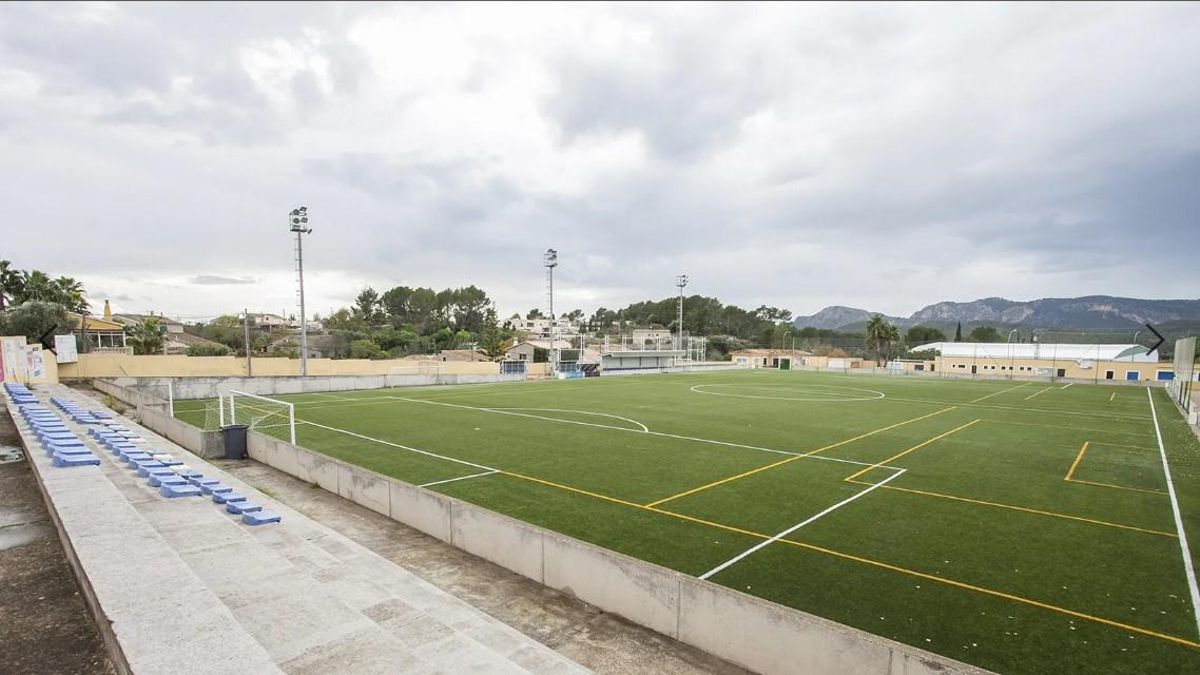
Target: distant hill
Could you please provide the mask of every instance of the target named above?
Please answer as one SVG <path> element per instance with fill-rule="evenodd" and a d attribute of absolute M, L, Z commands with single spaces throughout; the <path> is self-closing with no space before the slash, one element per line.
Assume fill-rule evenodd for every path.
<path fill-rule="evenodd" d="M 997 326 L 1073 329 L 1135 329 L 1148 322 L 1156 325 L 1171 322 L 1200 322 L 1200 299 L 1155 300 L 1101 296 L 1087 296 L 1076 298 L 1047 298 L 1024 302 L 995 297 L 966 302 L 941 302 L 926 306 L 908 317 L 886 317 L 901 328 L 922 324 L 941 326 L 962 322 L 964 327 L 985 324 Z M 874 313 L 860 309 L 832 305 L 810 316 L 797 317 L 794 321 L 795 326 L 858 331 Z"/>
<path fill-rule="evenodd" d="M 841 306 L 829 306 L 810 316 L 802 316 L 793 318 L 793 324 L 799 328 L 811 327 L 825 329 L 837 329 L 858 324 L 864 324 L 876 313 L 863 309 Z M 901 317 L 885 317 L 893 323 L 908 321 Z"/>

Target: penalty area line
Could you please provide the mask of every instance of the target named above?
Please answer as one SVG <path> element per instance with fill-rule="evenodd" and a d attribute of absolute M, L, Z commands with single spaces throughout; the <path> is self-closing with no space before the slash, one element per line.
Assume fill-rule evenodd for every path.
<path fill-rule="evenodd" d="M 835 504 L 799 523 L 759 543 L 727 561 L 702 574 L 697 578 L 704 580 L 726 569 L 756 552 L 844 506 L 862 497 L 892 481 L 905 473 L 906 469 L 897 469 L 896 473 L 877 483 Z"/>
<path fill-rule="evenodd" d="M 458 481 L 487 476 L 496 474 L 501 472 L 498 470 L 492 470 L 453 478 L 425 483 L 418 486 L 424 488 Z"/>

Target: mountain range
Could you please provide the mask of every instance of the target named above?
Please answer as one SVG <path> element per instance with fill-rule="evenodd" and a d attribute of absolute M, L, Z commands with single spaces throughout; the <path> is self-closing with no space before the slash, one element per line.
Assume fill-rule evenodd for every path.
<path fill-rule="evenodd" d="M 1200 299 L 1151 300 L 1097 295 L 1074 298 L 1046 298 L 1029 301 L 1015 301 L 997 297 L 985 298 L 969 302 L 939 302 L 922 308 L 908 317 L 884 316 L 892 323 L 903 328 L 916 325 L 943 325 L 961 322 L 964 326 L 984 324 L 1046 328 L 1101 329 L 1137 328 L 1146 323 L 1158 324 L 1172 322 L 1200 322 Z M 858 331 L 876 312 L 844 306 L 829 306 L 812 315 L 796 317 L 793 322 L 797 328 L 809 327 L 836 330 Z"/>

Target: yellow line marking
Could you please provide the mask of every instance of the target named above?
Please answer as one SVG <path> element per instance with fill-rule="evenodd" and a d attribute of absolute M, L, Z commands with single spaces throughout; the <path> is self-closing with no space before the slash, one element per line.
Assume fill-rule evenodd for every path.
<path fill-rule="evenodd" d="M 1077 431 L 1093 433 L 1101 431 L 1106 435 L 1143 436 L 1144 434 L 1140 432 L 1135 432 L 1103 429 L 1105 430 L 1099 430 L 1095 428 L 1073 427 L 1052 424 L 1032 423 L 998 419 L 984 419 L 983 422 L 994 424 L 1003 424 L 1023 426 L 1052 428 L 1060 430 Z"/>
<path fill-rule="evenodd" d="M 1001 390 L 978 398 L 971 401 L 971 403 L 976 403 L 998 395 L 1012 391 L 1033 384 L 1033 382 L 1024 382 L 1022 384 Z"/>
<path fill-rule="evenodd" d="M 1082 460 L 1089 446 L 1090 441 L 1085 441 L 1078 454 L 1064 478 L 1065 481 L 1071 481 L 1075 470 Z"/>
<path fill-rule="evenodd" d="M 888 563 L 789 539 L 777 539 L 778 542 L 875 567 L 1003 599 L 1098 623 L 1123 630 L 1156 638 L 1194 648 L 1200 648 L 1200 643 L 1166 634 L 1023 597 L 902 567 Z M 710 521 L 678 513 L 601 495 L 544 480 L 501 470 L 500 475 L 506 475 L 586 495 L 662 515 L 760 539 L 772 539 L 770 535 Z"/>
<path fill-rule="evenodd" d="M 1144 450 L 1157 452 L 1157 448 L 1135 445 L 1111 443 L 1100 441 L 1092 443 L 1101 447 L 1112 447 Z"/>
<path fill-rule="evenodd" d="M 1167 495 L 1167 492 L 1155 490 L 1131 487 L 1077 479 L 1071 479 L 1071 482 L 1111 488 L 1160 495 Z"/>
<path fill-rule="evenodd" d="M 1115 398 L 1115 393 L 1117 392 L 1112 392 L 1111 396 L 1110 394 L 1109 402 L 1112 402 Z"/>
<path fill-rule="evenodd" d="M 861 470 L 844 479 L 846 481 L 850 481 L 872 470 L 888 464 L 908 454 L 971 426 L 982 420 L 977 419 L 936 436 L 903 451 L 882 461 Z"/>
<path fill-rule="evenodd" d="M 1150 422 L 1149 416 L 1118 413 L 1089 412 L 1080 410 L 1031 408 L 1018 406 L 994 404 L 989 403 L 977 404 L 962 402 L 955 402 L 892 396 L 888 396 L 878 401 L 897 403 L 925 403 L 935 405 L 954 405 L 964 407 L 975 407 L 998 410 L 1008 410 L 1029 413 L 1041 413 L 1057 415 L 1070 415 L 1090 417 L 1101 417 L 1109 421 L 1134 423 L 1140 421 Z"/>
<path fill-rule="evenodd" d="M 1048 610 L 1136 633 L 1159 638 L 1168 641 L 1194 648 L 1200 648 L 1200 643 L 1186 639 L 1065 608 L 1031 599 L 901 567 L 887 563 L 837 551 L 814 545 L 781 538 L 781 542 L 823 553 L 829 555 L 925 579 L 976 592 Z"/>
<path fill-rule="evenodd" d="M 1083 458 L 1092 441 L 1088 441 L 1083 444 L 1081 449 L 1066 475 L 1064 481 L 1125 490 L 1152 494 L 1165 495 L 1168 493 L 1162 491 L 1117 485 L 1099 482 L 1077 479 L 1073 477 L 1076 470 Z M 1148 450 L 1153 449 L 1140 446 L 1113 444 L 1097 442 L 1096 445 L 1104 447 L 1117 447 Z"/>
<path fill-rule="evenodd" d="M 1056 388 L 1051 386 L 1052 387 L 1047 387 L 1024 398 L 1024 400 L 1029 400 L 1037 396 L 1050 390 Z"/>
<path fill-rule="evenodd" d="M 805 457 L 848 444 L 861 439 L 908 424 L 929 418 L 954 409 L 953 406 L 878 429 L 829 445 L 731 476 L 675 494 L 646 504 L 647 507 L 653 507 L 730 482 L 776 467 L 796 461 Z"/>
<path fill-rule="evenodd" d="M 883 489 L 893 490 L 926 496 L 1013 510 L 1039 515 L 1078 521 L 1098 525 L 1169 537 L 1178 538 L 1175 533 L 1155 530 L 1077 516 L 1013 505 L 968 498 L 959 496 L 889 485 L 884 485 Z M 856 480 L 851 482 L 862 485 L 868 485 L 872 483 Z"/>

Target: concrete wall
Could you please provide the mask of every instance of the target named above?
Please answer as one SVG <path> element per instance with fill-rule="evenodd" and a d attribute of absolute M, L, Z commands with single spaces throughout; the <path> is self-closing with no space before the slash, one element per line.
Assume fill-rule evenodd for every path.
<path fill-rule="evenodd" d="M 747 595 L 740 592 L 614 552 L 320 454 L 253 431 L 248 438 L 250 457 L 299 478 L 545 585 L 752 670 L 769 674 L 796 673 L 906 675 L 984 672 L 970 666 Z"/>
<path fill-rule="evenodd" d="M 135 409 L 138 422 L 158 434 L 204 458 L 219 457 L 224 455 L 224 441 L 219 431 L 206 431 L 171 416 L 166 406 L 166 402 L 156 396 L 111 382 L 97 380 L 92 383 L 95 389 Z"/>
<path fill-rule="evenodd" d="M 58 364 L 59 379 L 131 377 L 213 377 L 248 376 L 246 359 L 232 356 L 212 357 L 191 357 L 184 355 L 139 355 L 94 352 L 80 355 L 78 364 Z M 308 359 L 309 376 L 359 376 L 420 373 L 419 361 L 394 359 L 384 360 L 338 359 Z M 254 376 L 295 377 L 300 375 L 300 360 L 285 358 L 255 358 L 250 365 Z M 436 362 L 440 374 L 477 375 L 499 374 L 499 364 L 490 362 Z"/>
<path fill-rule="evenodd" d="M 523 375 L 477 374 L 442 374 L 433 375 L 405 374 L 401 375 L 280 377 L 268 376 L 242 377 L 113 377 L 107 381 L 119 386 L 153 391 L 158 398 L 165 399 L 168 383 L 172 386 L 176 400 L 214 398 L 233 390 L 262 395 L 275 395 L 345 391 L 386 388 L 390 387 L 519 382 L 525 379 Z"/>

